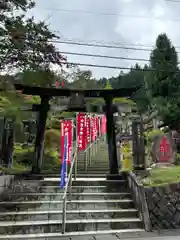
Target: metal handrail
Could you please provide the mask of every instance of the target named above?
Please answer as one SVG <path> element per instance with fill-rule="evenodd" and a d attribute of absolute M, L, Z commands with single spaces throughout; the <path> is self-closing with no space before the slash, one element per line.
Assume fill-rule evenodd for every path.
<path fill-rule="evenodd" d="M 78 151 L 76 147 L 76 150 L 74 154 L 72 162 L 68 175 L 67 181 L 64 192 L 62 199 L 63 203 L 62 205 L 63 209 L 62 216 L 62 233 L 65 233 L 66 223 L 66 205 L 68 189 L 70 186 L 70 195 L 71 193 L 72 179 L 72 175 L 74 166 L 75 166 L 74 177 L 75 181 L 76 180 L 77 168 L 77 155 Z M 90 144 L 84 152 L 86 153 L 88 149 L 89 149 L 93 146 L 93 142 L 92 144 Z"/>
<path fill-rule="evenodd" d="M 67 182 L 66 184 L 64 193 L 62 199 L 63 203 L 62 208 L 63 206 L 62 219 L 62 233 L 65 233 L 66 221 L 66 206 L 67 194 L 69 186 L 69 183 L 71 187 L 72 181 L 72 173 L 74 165 L 77 160 L 77 147 L 75 153 L 76 154 L 74 154 L 70 170 L 68 175 Z M 76 172 L 75 174 L 75 180 L 76 178 Z"/>
<path fill-rule="evenodd" d="M 68 174 L 67 182 L 65 188 L 64 193 L 62 199 L 63 203 L 62 205 L 63 209 L 62 216 L 62 231 L 63 235 L 65 233 L 66 223 L 66 205 L 68 189 L 70 186 L 70 195 L 71 195 L 72 177 L 73 169 L 75 166 L 74 176 L 74 180 L 76 180 L 77 168 L 77 157 L 78 151 L 76 147 L 76 149 L 73 158 L 69 173 Z M 98 147 L 98 141 L 101 139 L 97 138 L 95 142 L 91 143 L 85 150 L 84 152 L 85 154 L 85 169 L 87 169 L 87 164 L 88 162 L 87 155 L 86 155 L 88 150 L 90 151 L 90 155 L 89 153 L 90 159 L 91 159 L 92 154 L 97 153 Z M 91 148 L 92 150 L 95 145 L 95 151 L 93 152 L 91 152 Z M 89 166 L 91 163 L 90 161 Z"/>
<path fill-rule="evenodd" d="M 84 167 L 86 172 L 89 165 L 90 166 L 92 164 L 91 159 L 92 155 L 93 157 L 95 153 L 96 154 L 99 148 L 99 146 L 98 141 L 102 138 L 97 138 L 94 142 L 90 144 L 84 152 L 85 153 L 84 160 Z M 92 148 L 92 152 L 91 150 Z"/>

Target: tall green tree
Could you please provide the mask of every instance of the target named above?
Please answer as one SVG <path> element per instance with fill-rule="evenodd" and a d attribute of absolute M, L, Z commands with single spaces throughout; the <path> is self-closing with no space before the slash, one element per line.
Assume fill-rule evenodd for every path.
<path fill-rule="evenodd" d="M 178 58 L 177 53 L 169 38 L 168 38 L 166 34 L 160 34 L 157 38 L 156 43 L 156 47 L 152 52 L 150 58 L 150 65 L 152 69 L 151 78 L 148 82 L 148 86 L 154 99 L 153 102 L 158 110 L 161 117 L 164 122 L 169 122 L 176 118 L 179 114 L 180 117 L 180 76 L 178 66 Z"/>
<path fill-rule="evenodd" d="M 178 58 L 177 53 L 169 38 L 168 38 L 166 34 L 160 34 L 157 38 L 156 42 L 156 46 L 154 50 L 152 52 L 150 58 L 150 65 L 153 71 L 153 75 L 151 87 L 153 97 L 154 96 L 161 96 L 165 97 L 168 96 L 172 96 L 172 90 L 176 90 L 174 88 L 178 82 L 177 74 L 178 68 Z"/>
<path fill-rule="evenodd" d="M 50 85 L 53 80 L 52 75 L 50 68 L 51 64 L 56 64 L 61 65 L 65 58 L 59 54 L 52 42 L 53 38 L 54 39 L 58 37 L 50 31 L 48 25 L 43 21 L 35 22 L 34 18 L 28 18 L 26 12 L 35 6 L 35 2 L 32 0 L 8 0 L 4 1 L 1 1 L 0 6 L 0 70 L 4 70 L 6 71 L 11 70 L 11 72 L 17 71 L 25 74 L 25 76 L 21 74 L 21 76 L 25 82 L 29 84 L 33 82 L 32 78 L 35 78 L 35 73 L 37 73 L 36 82 L 35 84 L 40 85 Z M 43 75 L 43 72 L 46 77 L 47 81 L 43 80 L 38 76 Z M 29 74 L 31 77 L 27 78 Z M 26 79 L 31 79 L 30 81 Z M 40 80 L 38 84 L 38 79 Z"/>

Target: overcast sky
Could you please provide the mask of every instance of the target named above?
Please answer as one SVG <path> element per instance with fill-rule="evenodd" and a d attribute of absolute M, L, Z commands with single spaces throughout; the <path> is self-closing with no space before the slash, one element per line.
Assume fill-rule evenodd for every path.
<path fill-rule="evenodd" d="M 61 36 L 61 40 L 70 39 L 78 39 L 87 42 L 97 41 L 111 43 L 111 46 L 115 42 L 124 45 L 135 45 L 140 44 L 154 46 L 157 35 L 165 31 L 175 46 L 180 46 L 180 18 L 178 19 L 180 8 L 180 2 L 167 2 L 164 0 L 85 0 L 68 0 L 64 1 L 60 0 L 36 0 L 36 7 L 32 10 L 30 14 L 35 16 L 36 20 L 46 20 L 50 25 L 52 29 L 56 31 L 57 35 Z M 149 59 L 149 51 L 139 51 L 119 49 L 114 49 L 91 47 L 86 47 L 62 44 L 57 44 L 58 49 L 61 51 L 77 52 L 115 56 L 135 58 L 142 58 Z M 86 63 L 102 65 L 110 65 L 122 67 L 128 67 L 135 63 L 135 61 L 119 60 L 68 55 L 68 61 L 73 62 Z M 96 77 L 108 77 L 117 75 L 121 70 L 98 68 L 92 68 L 93 75 Z M 88 11 L 96 13 L 108 13 L 113 15 L 88 14 L 77 12 L 78 10 L 83 11 Z M 75 10 L 68 12 L 61 10 Z M 144 64 L 144 62 L 139 62 L 140 64 Z"/>

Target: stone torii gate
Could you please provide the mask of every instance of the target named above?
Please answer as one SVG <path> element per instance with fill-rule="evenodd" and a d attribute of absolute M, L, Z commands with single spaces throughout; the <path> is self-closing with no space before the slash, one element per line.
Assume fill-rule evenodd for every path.
<path fill-rule="evenodd" d="M 107 120 L 107 136 L 108 142 L 109 164 L 109 175 L 118 175 L 119 173 L 118 165 L 116 144 L 115 127 L 114 123 L 113 114 L 118 111 L 117 106 L 112 103 L 114 98 L 123 97 L 131 97 L 137 90 L 136 88 L 116 89 L 109 89 L 111 90 L 101 89 L 82 90 L 76 89 L 64 89 L 48 88 L 32 86 L 26 86 L 19 84 L 15 84 L 16 90 L 21 90 L 23 94 L 30 95 L 38 95 L 41 99 L 41 104 L 33 106 L 32 110 L 35 110 L 39 112 L 37 122 L 37 129 L 35 145 L 35 153 L 33 161 L 32 172 L 34 174 L 39 174 L 41 171 L 41 165 L 43 153 L 43 145 L 45 129 L 48 111 L 50 110 L 49 100 L 54 96 L 57 97 L 70 97 L 70 100 L 68 108 L 66 111 L 82 112 L 86 112 L 86 110 L 84 98 L 104 98 L 105 104 L 102 110 L 106 114 Z"/>

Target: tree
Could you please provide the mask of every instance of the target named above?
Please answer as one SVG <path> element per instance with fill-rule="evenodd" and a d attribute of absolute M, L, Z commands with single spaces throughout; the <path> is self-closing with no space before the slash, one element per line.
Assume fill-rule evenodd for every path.
<path fill-rule="evenodd" d="M 43 20 L 37 23 L 36 23 L 33 18 L 27 18 L 26 13 L 27 11 L 35 6 L 35 2 L 32 0 L 23 0 L 19 1 L 15 0 L 8 0 L 2 3 L 1 1 L 0 16 L 0 70 L 11 70 L 11 72 L 17 71 L 22 73 L 21 78 L 25 74 L 23 81 L 27 80 L 27 76 L 29 73 L 31 80 L 35 77 L 36 72 L 38 77 L 44 72 L 47 80 L 43 85 L 50 85 L 53 80 L 52 73 L 50 69 L 51 64 L 58 64 L 60 67 L 65 58 L 59 54 L 54 45 L 51 43 L 54 38 L 57 38 L 57 36 L 51 32 Z M 36 85 L 41 85 L 41 80 L 38 84 L 38 80 L 36 77 Z M 14 14 L 14 12 L 19 13 L 20 14 Z M 28 85 L 30 83 L 28 80 Z"/>
<path fill-rule="evenodd" d="M 97 80 L 92 77 L 92 73 L 89 69 L 88 71 L 86 70 L 80 70 L 79 68 L 74 71 L 76 72 L 73 72 L 72 77 L 72 82 L 69 83 L 69 87 L 71 88 L 84 89 L 94 89 L 102 87 L 99 85 Z"/>
<path fill-rule="evenodd" d="M 148 81 L 148 86 L 151 92 L 153 98 L 153 102 L 158 110 L 161 117 L 164 122 L 173 120 L 176 116 L 180 115 L 180 75 L 178 67 L 178 58 L 177 53 L 169 38 L 168 38 L 166 34 L 160 34 L 157 38 L 156 43 L 156 47 L 152 52 L 150 58 L 150 66 L 152 69 L 151 77 L 151 81 Z"/>
<path fill-rule="evenodd" d="M 166 34 L 160 34 L 157 39 L 156 42 L 156 46 L 155 48 L 152 52 L 150 58 L 150 65 L 153 70 L 154 70 L 153 75 L 151 87 L 152 95 L 156 97 L 159 96 L 165 97 L 168 96 L 172 96 L 172 90 L 175 90 L 174 86 L 178 83 L 178 80 L 176 75 L 178 70 L 178 58 L 177 53 L 169 38 L 168 38 Z"/>
<path fill-rule="evenodd" d="M 120 72 L 120 73 L 117 77 L 113 77 L 109 79 L 108 80 L 113 88 L 129 88 L 134 87 L 139 88 L 139 90 L 136 95 L 135 95 L 133 100 L 136 102 L 139 112 L 142 113 L 146 111 L 147 109 L 147 105 L 149 105 L 149 101 L 147 97 L 145 86 L 146 80 L 145 75 L 146 77 L 146 71 L 147 66 L 145 64 L 144 68 L 141 67 L 136 63 L 134 67 L 127 73 Z M 116 98 L 116 102 L 127 103 L 129 102 L 130 105 L 134 105 L 133 102 L 128 99 L 123 98 L 119 98 L 119 100 L 118 102 Z"/>
<path fill-rule="evenodd" d="M 8 0 L 0 2 L 0 70 L 10 73 L 0 77 L 0 88 L 6 90 L 1 95 L 0 104 L 1 110 L 0 114 L 4 116 L 10 116 L 14 119 L 19 121 L 30 115 L 30 114 L 24 114 L 20 109 L 21 105 L 30 105 L 39 101 L 36 97 L 25 98 L 25 96 L 19 96 L 14 90 L 14 82 L 19 82 L 26 85 L 44 86 L 49 87 L 53 86 L 56 80 L 56 74 L 51 69 L 51 65 L 55 64 L 61 67 L 66 60 L 56 49 L 52 42 L 57 36 L 50 31 L 48 25 L 43 21 L 35 22 L 34 18 L 28 18 L 26 12 L 35 6 L 35 2 L 32 0 Z M 7 88 L 12 92 L 7 93 Z"/>

